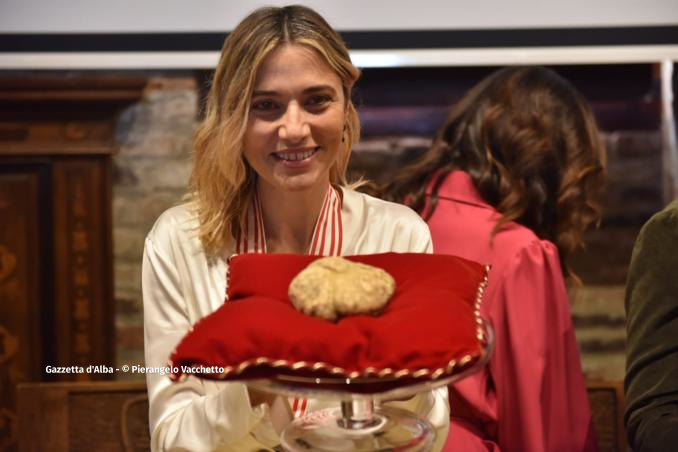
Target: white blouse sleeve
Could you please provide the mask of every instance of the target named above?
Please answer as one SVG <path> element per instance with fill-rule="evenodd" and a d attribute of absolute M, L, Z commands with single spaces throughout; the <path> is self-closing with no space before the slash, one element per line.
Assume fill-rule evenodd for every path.
<path fill-rule="evenodd" d="M 443 386 L 432 391 L 419 394 L 411 399 L 398 402 L 388 402 L 388 405 L 402 408 L 413 412 L 429 421 L 436 431 L 436 439 L 432 451 L 441 451 L 448 435 L 450 414 L 447 386 Z M 432 253 L 432 243 L 430 233 L 427 225 L 417 217 L 411 222 L 409 232 L 401 231 L 399 235 L 400 240 L 409 240 L 405 252 Z"/>
<path fill-rule="evenodd" d="M 430 254 L 433 250 L 430 232 L 427 224 L 412 210 L 402 205 L 390 203 L 379 200 L 368 199 L 372 204 L 372 209 L 366 209 L 370 214 L 370 227 L 366 229 L 364 233 L 370 236 L 364 243 L 377 243 L 376 247 L 357 251 L 375 253 L 393 251 L 399 252 L 426 253 Z M 386 402 L 390 406 L 396 406 L 415 413 L 419 416 L 428 420 L 436 431 L 436 440 L 432 450 L 436 452 L 442 450 L 449 430 L 449 423 L 450 415 L 447 386 L 443 386 L 432 391 L 421 393 L 408 400 L 392 402 Z"/>
<path fill-rule="evenodd" d="M 237 383 L 218 383 L 190 377 L 182 383 L 172 383 L 167 375 L 146 372 L 150 411 L 151 450 L 212 450 L 231 444 L 242 442 L 265 415 L 267 410 L 264 404 L 252 410 L 245 385 Z M 146 368 L 163 368 L 167 366 L 170 354 L 191 326 L 186 311 L 180 278 L 173 260 L 158 251 L 151 240 L 147 239 L 143 258 L 142 277 L 144 308 L 145 357 Z"/>
<path fill-rule="evenodd" d="M 421 223 L 416 223 L 413 227 L 410 242 L 410 252 L 432 254 L 433 252 L 432 240 L 428 226 L 422 220 Z"/>

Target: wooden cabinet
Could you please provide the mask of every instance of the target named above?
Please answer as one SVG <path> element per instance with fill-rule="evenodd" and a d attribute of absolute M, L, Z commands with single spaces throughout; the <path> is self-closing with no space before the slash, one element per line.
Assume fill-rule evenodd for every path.
<path fill-rule="evenodd" d="M 115 366 L 111 207 L 112 171 L 111 157 L 115 149 L 114 140 L 115 118 L 121 108 L 140 99 L 145 82 L 141 77 L 0 77 L 0 450 L 15 450 L 17 429 L 16 412 L 16 384 L 23 382 L 111 379 L 114 374 L 86 372 L 88 366 Z M 70 368 L 74 373 L 51 373 L 48 366 Z"/>

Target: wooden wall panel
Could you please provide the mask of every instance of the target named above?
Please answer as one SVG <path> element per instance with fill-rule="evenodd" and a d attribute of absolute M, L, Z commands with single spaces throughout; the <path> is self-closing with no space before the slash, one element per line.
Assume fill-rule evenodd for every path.
<path fill-rule="evenodd" d="M 54 250 L 58 260 L 54 264 L 55 312 L 58 320 L 55 324 L 55 336 L 61 338 L 62 344 L 57 348 L 56 363 L 65 366 L 111 366 L 113 362 L 114 337 L 112 317 L 114 313 L 111 280 L 112 257 L 110 223 L 110 165 L 106 159 L 88 158 L 57 159 L 53 166 L 53 186 Z M 72 376 L 60 375 L 61 380 L 94 380 L 112 378 L 108 373 L 77 373 Z"/>
<path fill-rule="evenodd" d="M 18 446 L 16 431 L 16 384 L 29 381 L 114 379 L 114 324 L 111 213 L 111 155 L 115 151 L 114 136 L 116 117 L 121 108 L 139 100 L 143 93 L 146 78 L 135 76 L 75 76 L 67 75 L 0 76 L 0 452 L 16 451 Z M 82 373 L 47 373 L 46 366 L 82 368 Z M 111 373 L 86 372 L 88 366 L 107 366 Z"/>
<path fill-rule="evenodd" d="M 43 375 L 42 362 L 43 350 L 41 342 L 40 314 L 41 288 L 42 283 L 39 250 L 40 238 L 38 234 L 39 214 L 39 203 L 38 196 L 40 181 L 40 171 L 22 169 L 12 173 L 0 172 L 0 425 L 4 425 L 4 435 L 0 436 L 0 450 L 3 450 L 16 440 L 16 404 L 15 385 L 22 382 L 39 381 Z"/>

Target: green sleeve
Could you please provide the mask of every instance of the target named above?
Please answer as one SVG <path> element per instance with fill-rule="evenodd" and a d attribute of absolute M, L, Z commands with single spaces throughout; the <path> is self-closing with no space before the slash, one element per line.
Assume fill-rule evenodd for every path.
<path fill-rule="evenodd" d="M 625 304 L 627 317 L 627 369 L 625 381 L 626 403 L 625 419 L 631 447 L 637 451 L 660 451 L 675 450 L 678 445 L 678 200 L 651 218 L 641 230 L 633 250 L 626 288 Z"/>

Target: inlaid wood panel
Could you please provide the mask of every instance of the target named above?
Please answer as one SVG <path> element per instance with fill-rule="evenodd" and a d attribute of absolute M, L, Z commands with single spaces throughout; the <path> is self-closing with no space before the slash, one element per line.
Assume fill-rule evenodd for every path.
<path fill-rule="evenodd" d="M 17 167 L 11 173 L 0 169 L 0 431 L 0 450 L 5 450 L 16 441 L 16 395 L 13 387 L 20 382 L 39 381 L 43 375 L 42 363 L 43 349 L 41 341 L 40 304 L 43 285 L 42 270 L 40 263 L 40 247 L 39 226 L 41 218 L 39 210 L 39 190 L 41 183 L 41 172 L 39 167 Z"/>
<path fill-rule="evenodd" d="M 55 336 L 60 338 L 61 346 L 57 348 L 56 361 L 59 365 L 84 367 L 113 364 L 113 317 L 114 313 L 112 301 L 111 268 L 112 256 L 110 222 L 110 166 L 106 160 L 94 158 L 56 159 L 53 165 L 53 183 L 52 200 L 54 224 L 54 248 L 59 260 L 54 267 L 55 321 Z M 93 380 L 110 378 L 112 375 L 97 373 L 77 373 L 70 376 L 61 373 L 60 380 Z"/>

